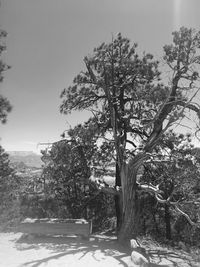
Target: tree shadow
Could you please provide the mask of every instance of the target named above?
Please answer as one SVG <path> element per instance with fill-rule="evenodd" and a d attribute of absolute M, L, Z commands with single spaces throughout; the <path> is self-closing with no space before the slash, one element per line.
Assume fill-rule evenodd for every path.
<path fill-rule="evenodd" d="M 115 236 L 97 235 L 92 235 L 90 240 L 83 240 L 77 237 L 53 236 L 42 236 L 36 237 L 31 239 L 21 238 L 15 241 L 16 247 L 19 250 L 26 250 L 31 249 L 38 250 L 44 248 L 50 251 L 50 256 L 40 259 L 36 259 L 25 263 L 20 267 L 38 267 L 44 264 L 48 264 L 52 260 L 58 260 L 58 259 L 68 255 L 73 255 L 80 261 L 87 256 L 91 256 L 94 260 L 94 265 L 107 258 L 105 257 L 110 257 L 114 258 L 119 266 L 128 267 L 129 258 L 131 254 L 131 250 L 128 248 L 119 244 Z M 161 248 L 157 249 L 155 247 L 154 249 L 148 248 L 146 250 L 150 258 L 150 262 L 151 262 L 149 266 L 154 267 L 184 267 L 189 266 L 194 267 L 200 266 L 198 262 L 194 265 L 194 259 L 187 253 L 183 251 L 179 252 L 174 251 L 170 250 L 166 250 Z"/>
<path fill-rule="evenodd" d="M 129 257 L 130 253 L 129 249 L 126 248 L 119 245 L 116 238 L 107 237 L 103 236 L 91 236 L 90 240 L 83 240 L 76 237 L 46 236 L 40 237 L 42 236 L 29 239 L 25 238 L 21 238 L 16 241 L 16 248 L 19 250 L 35 249 L 38 250 L 44 248 L 50 251 L 52 255 L 47 257 L 26 262 L 20 267 L 38 267 L 43 264 L 47 264 L 50 260 L 57 260 L 62 257 L 69 255 L 73 255 L 80 260 L 86 256 L 89 253 L 94 260 L 94 262 L 98 262 L 105 259 L 109 256 L 113 258 L 117 261 L 120 266 L 128 267 L 128 265 L 124 259 L 124 258 Z M 99 257 L 99 252 L 101 256 Z"/>
<path fill-rule="evenodd" d="M 178 252 L 167 250 L 157 249 L 151 250 L 152 249 L 148 250 L 148 253 L 151 259 L 152 265 L 150 266 L 154 267 L 159 266 L 166 267 L 170 266 L 179 267 L 189 266 L 193 267 L 195 266 L 197 267 L 198 265 L 194 264 L 194 259 L 187 253 L 182 251 L 181 253 L 176 253 Z M 167 264 L 166 264 L 162 262 L 167 262 Z M 199 264 L 198 262 L 195 263 Z"/>

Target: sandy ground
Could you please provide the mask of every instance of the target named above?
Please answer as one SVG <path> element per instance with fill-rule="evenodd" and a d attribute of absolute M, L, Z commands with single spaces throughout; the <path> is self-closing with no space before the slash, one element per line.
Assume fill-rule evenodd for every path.
<path fill-rule="evenodd" d="M 116 238 L 103 235 L 92 235 L 89 241 L 81 240 L 76 237 L 38 237 L 29 239 L 21 238 L 22 234 L 20 233 L 0 233 L 0 267 L 69 267 L 118 267 L 122 266 L 127 267 L 130 259 L 130 251 L 122 247 L 116 242 Z M 150 266 L 174 266 L 179 267 L 200 266 L 200 263 L 195 262 L 187 253 L 183 252 L 177 253 L 173 251 L 165 250 L 161 248 L 156 248 L 152 247 L 148 249 L 151 257 L 151 262 L 155 262 Z"/>

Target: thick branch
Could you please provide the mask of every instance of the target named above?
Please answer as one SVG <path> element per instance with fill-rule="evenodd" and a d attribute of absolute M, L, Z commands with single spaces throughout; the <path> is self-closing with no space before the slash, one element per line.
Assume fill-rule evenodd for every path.
<path fill-rule="evenodd" d="M 157 194 L 162 194 L 163 192 L 163 191 L 159 189 L 159 185 L 155 186 L 151 184 L 140 184 L 139 183 L 138 188 L 146 192 Z"/>
<path fill-rule="evenodd" d="M 181 73 L 177 72 L 172 82 L 172 86 L 170 94 L 166 101 L 163 105 L 160 111 L 156 117 L 154 121 L 153 131 L 152 132 L 145 146 L 144 150 L 146 151 L 150 151 L 154 148 L 158 141 L 163 129 L 163 123 L 166 118 L 167 118 L 168 114 L 172 111 L 174 104 L 175 99 L 178 87 L 178 83 L 180 79 Z"/>

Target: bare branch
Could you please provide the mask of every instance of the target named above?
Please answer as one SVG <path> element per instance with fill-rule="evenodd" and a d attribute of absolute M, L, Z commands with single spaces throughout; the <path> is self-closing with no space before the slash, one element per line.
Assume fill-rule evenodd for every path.
<path fill-rule="evenodd" d="M 193 222 L 189 216 L 189 215 L 184 212 L 179 208 L 176 206 L 175 205 L 175 210 L 182 214 L 188 221 L 191 225 L 196 227 L 200 228 L 200 222 L 194 223 L 196 222 Z"/>
<path fill-rule="evenodd" d="M 152 193 L 153 193 L 158 202 L 162 204 L 166 204 L 170 206 L 173 206 L 175 210 L 184 216 L 191 225 L 196 227 L 200 228 L 200 222 L 193 222 L 188 214 L 182 211 L 178 206 L 178 205 L 180 201 L 172 202 L 171 199 L 172 197 L 172 193 L 167 199 L 163 199 L 162 195 L 163 191 L 159 189 L 159 185 L 155 186 L 151 185 L 152 184 L 148 185 L 142 184 L 144 185 L 139 185 L 139 188 L 147 192 Z"/>
<path fill-rule="evenodd" d="M 134 142 L 130 141 L 131 140 L 126 140 L 127 143 L 129 143 L 136 148 L 137 147 Z"/>
<path fill-rule="evenodd" d="M 159 189 L 159 185 L 153 186 L 155 185 L 149 184 L 140 184 L 139 183 L 138 188 L 147 192 L 156 194 L 160 194 L 164 193 L 163 191 Z"/>

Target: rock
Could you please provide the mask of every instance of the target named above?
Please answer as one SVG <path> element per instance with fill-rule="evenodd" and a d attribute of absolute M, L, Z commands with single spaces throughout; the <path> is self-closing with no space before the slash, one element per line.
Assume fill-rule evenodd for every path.
<path fill-rule="evenodd" d="M 130 241 L 130 245 L 133 250 L 131 254 L 130 259 L 129 267 L 145 267 L 150 266 L 149 258 L 146 252 L 145 248 L 141 247 L 137 241 L 138 240 L 133 239 L 131 240 Z"/>
<path fill-rule="evenodd" d="M 149 262 L 147 258 L 145 257 L 140 253 L 136 251 L 132 251 L 130 259 L 130 262 L 129 267 L 145 267 L 149 266 Z"/>

